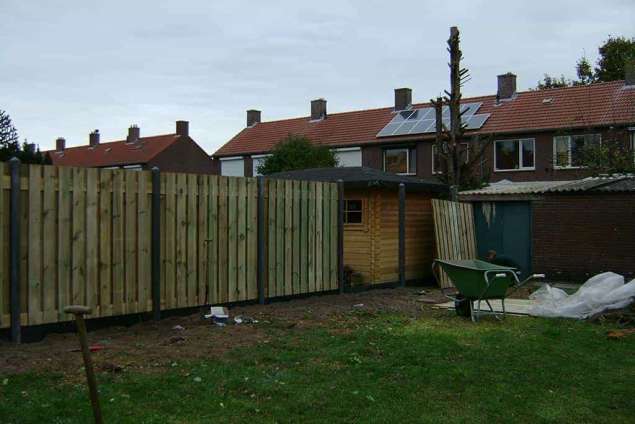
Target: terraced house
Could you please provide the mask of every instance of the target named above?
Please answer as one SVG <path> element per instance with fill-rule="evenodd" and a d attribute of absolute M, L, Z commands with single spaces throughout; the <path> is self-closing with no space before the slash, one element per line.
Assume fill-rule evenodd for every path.
<path fill-rule="evenodd" d="M 584 177 L 586 172 L 579 164 L 581 148 L 590 143 L 622 143 L 635 152 L 635 72 L 630 68 L 623 80 L 563 88 L 520 92 L 516 91 L 516 75 L 509 73 L 498 76 L 497 94 L 463 99 L 466 156 L 470 154 L 470 143 L 476 135 L 492 140 L 480 167 L 483 176 L 493 181 L 504 179 L 514 181 L 566 180 Z M 434 142 L 435 112 L 428 103 L 413 104 L 411 88 L 395 89 L 393 107 L 328 114 L 326 99 L 311 100 L 310 116 L 267 122 L 262 122 L 260 110 L 247 110 L 247 126 L 216 152 L 212 157 L 219 162 L 219 172 L 223 175 L 254 176 L 260 162 L 280 140 L 290 134 L 305 135 L 314 142 L 329 146 L 336 151 L 341 166 L 364 166 L 401 174 L 427 178 L 434 177 L 439 171 L 439 165 L 435 167 Z"/>

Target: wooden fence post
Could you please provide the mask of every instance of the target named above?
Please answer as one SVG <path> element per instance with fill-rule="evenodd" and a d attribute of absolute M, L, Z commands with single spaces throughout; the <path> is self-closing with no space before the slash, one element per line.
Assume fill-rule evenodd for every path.
<path fill-rule="evenodd" d="M 399 277 L 399 287 L 405 287 L 405 183 L 399 183 L 399 212 L 398 216 L 399 220 L 398 237 L 398 255 Z"/>
<path fill-rule="evenodd" d="M 338 210 L 337 214 L 338 218 L 337 225 L 338 240 L 337 241 L 337 254 L 338 260 L 337 264 L 338 268 L 338 281 L 340 293 L 343 293 L 345 288 L 344 271 L 344 260 L 343 255 L 344 245 L 344 185 L 342 180 L 337 180 L 338 194 Z"/>
<path fill-rule="evenodd" d="M 257 179 L 257 282 L 259 303 L 264 304 L 266 299 L 265 298 L 265 227 L 267 224 L 265 221 L 265 184 L 264 177 L 260 176 Z"/>
<path fill-rule="evenodd" d="M 11 340 L 16 343 L 21 343 L 21 315 L 20 292 L 20 278 L 19 259 L 20 237 L 20 161 L 16 156 L 9 160 L 10 174 L 10 244 L 9 248 L 10 252 L 10 312 L 11 316 L 10 327 Z"/>
<path fill-rule="evenodd" d="M 152 177 L 151 217 L 151 272 L 153 320 L 160 320 L 161 300 L 160 279 L 161 281 L 161 251 L 160 247 L 161 243 L 160 225 L 161 215 L 161 205 L 160 201 L 161 197 L 161 193 L 160 172 L 158 167 L 152 167 Z"/>

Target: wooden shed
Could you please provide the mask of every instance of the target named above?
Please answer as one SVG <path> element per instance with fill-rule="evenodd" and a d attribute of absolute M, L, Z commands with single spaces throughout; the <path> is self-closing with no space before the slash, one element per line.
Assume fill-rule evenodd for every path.
<path fill-rule="evenodd" d="M 339 167 L 337 168 L 319 168 L 279 173 L 269 176 L 273 178 L 295 179 L 314 181 L 342 181 L 344 186 L 344 265 L 352 285 L 369 285 L 392 284 L 399 282 L 399 184 L 403 183 L 406 191 L 405 210 L 405 280 L 410 283 L 425 281 L 431 277 L 431 265 L 434 253 L 434 228 L 431 199 L 447 194 L 447 187 L 439 182 L 392 174 L 366 167 Z"/>

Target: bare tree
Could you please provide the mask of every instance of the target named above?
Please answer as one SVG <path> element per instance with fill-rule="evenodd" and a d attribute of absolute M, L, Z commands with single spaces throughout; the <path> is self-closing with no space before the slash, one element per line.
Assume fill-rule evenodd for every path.
<path fill-rule="evenodd" d="M 461 87 L 470 79 L 468 68 L 461 68 L 462 53 L 460 49 L 460 35 L 457 27 L 451 27 L 450 36 L 447 42 L 450 55 L 450 91 L 445 90 L 445 96 L 432 99 L 431 102 L 435 109 L 436 117 L 436 126 L 435 149 L 441 165 L 441 179 L 450 186 L 451 198 L 455 202 L 458 197 L 458 189 L 467 185 L 474 185 L 475 181 L 482 180 L 484 176 L 481 169 L 477 174 L 476 163 L 483 164 L 484 153 L 491 143 L 491 137 L 486 140 L 475 137 L 468 143 L 469 156 L 464 143 L 465 124 L 460 120 L 465 111 L 461 112 Z M 449 113 L 449 129 L 443 122 L 442 113 L 444 105 L 448 105 Z"/>

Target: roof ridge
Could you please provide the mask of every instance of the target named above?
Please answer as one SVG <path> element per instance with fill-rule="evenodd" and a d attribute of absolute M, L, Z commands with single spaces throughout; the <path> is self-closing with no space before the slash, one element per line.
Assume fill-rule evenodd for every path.
<path fill-rule="evenodd" d="M 150 138 L 166 137 L 171 136 L 176 136 L 179 134 L 173 133 L 166 133 L 168 134 L 163 134 L 140 137 L 139 140 Z M 126 138 L 121 140 L 108 141 L 102 142 L 100 141 L 97 146 L 107 145 L 117 143 L 126 142 Z M 65 150 L 77 149 L 82 148 L 88 148 L 95 147 L 88 144 L 81 144 L 83 145 L 65 147 L 64 151 Z M 44 152 L 54 152 L 58 150 L 53 149 Z"/>

